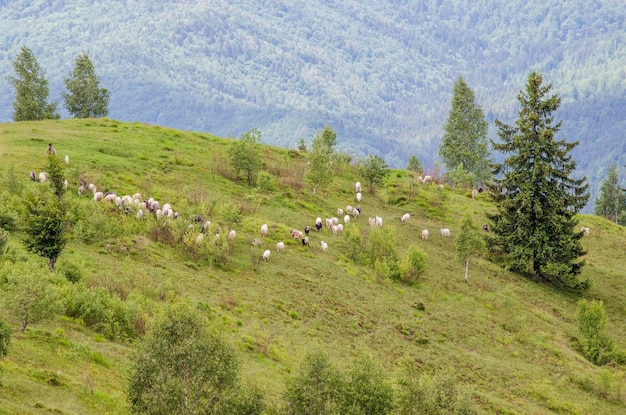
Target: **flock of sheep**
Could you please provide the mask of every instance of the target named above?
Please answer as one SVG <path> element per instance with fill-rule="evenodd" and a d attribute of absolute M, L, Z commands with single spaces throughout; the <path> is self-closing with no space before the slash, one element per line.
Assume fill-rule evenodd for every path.
<path fill-rule="evenodd" d="M 82 178 L 77 192 L 80 197 L 88 191 L 92 193 L 94 201 L 108 201 L 113 203 L 127 214 L 135 212 L 137 219 L 142 219 L 148 214 L 153 214 L 157 220 L 164 218 L 179 219 L 180 213 L 173 210 L 170 204 L 166 203 L 161 207 L 159 202 L 151 198 L 143 201 L 141 194 L 137 193 L 130 195 L 119 196 L 115 193 L 98 191 L 93 183 L 88 184 Z M 324 225 L 335 235 L 343 233 L 344 225 L 348 224 L 352 219 L 357 220 L 361 213 L 361 208 L 358 204 L 355 208 L 349 205 L 345 209 L 337 208 L 337 216 L 326 218 L 323 223 L 321 216 L 315 219 L 315 228 L 317 232 L 321 231 Z M 291 239 L 300 240 L 303 246 L 310 246 L 309 234 L 312 228 L 306 226 L 304 232 L 295 229 L 291 230 Z M 199 246 L 204 240 L 205 234 L 211 226 L 211 221 L 204 221 L 200 214 L 193 218 L 194 222 L 202 223 L 201 232 L 195 237 L 195 243 Z M 30 171 L 30 180 L 45 183 L 48 179 L 48 175 L 45 171 L 38 174 Z M 381 216 L 368 217 L 369 226 L 374 227 L 383 227 L 383 221 Z M 357 204 L 362 201 L 362 187 L 360 182 L 355 182 Z M 268 224 L 263 224 L 260 229 L 261 237 L 266 238 L 270 232 Z M 283 240 L 276 244 L 276 253 L 284 253 L 286 246 Z M 232 244 L 236 237 L 236 230 L 230 230 L 227 236 L 228 243 Z M 416 180 L 421 183 L 430 183 L 433 179 L 428 175 L 424 177 L 420 176 Z M 262 255 L 262 260 L 268 262 L 272 252 L 267 248 Z M 449 228 L 443 228 L 439 230 L 443 237 L 450 237 L 451 233 Z M 409 213 L 405 213 L 399 220 L 403 223 L 408 223 L 411 217 Z M 421 238 L 426 241 L 429 237 L 429 229 L 422 229 Z M 328 243 L 322 240 L 320 246 L 322 252 L 328 252 Z M 252 241 L 252 246 L 259 246 L 263 241 L 257 238 Z M 472 189 L 471 197 L 475 199 L 480 190 Z M 585 235 L 589 235 L 589 227 L 582 227 L 581 232 Z M 219 227 L 214 236 L 214 241 L 220 237 Z M 70 164 L 67 154 L 64 159 L 66 164 Z M 68 189 L 68 181 L 64 180 L 64 188 Z M 483 225 L 483 230 L 488 231 L 488 225 Z M 343 224 L 339 220 L 343 215 Z"/>

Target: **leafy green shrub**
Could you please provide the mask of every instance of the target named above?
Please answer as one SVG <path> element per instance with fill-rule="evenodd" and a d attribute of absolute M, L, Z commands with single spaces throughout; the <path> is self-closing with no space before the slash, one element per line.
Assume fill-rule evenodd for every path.
<path fill-rule="evenodd" d="M 11 336 L 12 331 L 10 326 L 5 323 L 4 321 L 0 320 L 0 359 L 4 358 L 8 353 L 8 349 L 10 344 Z M 1 371 L 1 366 L 0 369 Z"/>
<path fill-rule="evenodd" d="M 77 265 L 70 263 L 64 263 L 56 269 L 69 281 L 73 283 L 79 282 L 83 277 L 82 270 Z"/>
<path fill-rule="evenodd" d="M 8 247 L 8 239 L 9 233 L 0 228 L 0 256 L 1 256 L 7 251 Z"/>
<path fill-rule="evenodd" d="M 416 282 L 420 275 L 426 271 L 427 257 L 426 253 L 420 248 L 414 245 L 411 245 L 405 255 L 403 256 L 399 266 L 402 279 L 409 282 Z"/>
<path fill-rule="evenodd" d="M 266 171 L 261 171 L 258 175 L 257 182 L 257 186 L 263 191 L 271 191 L 275 190 L 277 184 L 276 180 L 272 174 Z"/>
<path fill-rule="evenodd" d="M 108 339 L 115 340 L 122 340 L 135 337 L 136 334 L 130 320 L 127 305 L 119 297 L 111 295 L 105 288 L 101 287 L 87 288 L 80 285 L 76 285 L 67 292 L 65 300 L 66 304 L 66 314 L 70 317 L 82 319 L 87 326 L 105 335 Z"/>
<path fill-rule="evenodd" d="M 595 301 L 580 300 L 578 304 L 577 316 L 580 339 L 579 341 L 583 354 L 587 360 L 597 365 L 603 365 L 612 362 L 620 364 L 626 362 L 626 357 L 623 351 L 619 350 L 615 345 L 612 339 L 604 333 L 604 329 L 607 323 L 608 319 L 604 305 L 602 300 Z"/>

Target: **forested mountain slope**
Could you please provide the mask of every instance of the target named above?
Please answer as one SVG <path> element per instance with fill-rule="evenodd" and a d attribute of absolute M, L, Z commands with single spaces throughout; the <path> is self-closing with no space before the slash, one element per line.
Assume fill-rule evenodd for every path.
<path fill-rule="evenodd" d="M 58 99 L 77 54 L 85 50 L 91 58 L 104 86 L 111 91 L 110 117 L 236 137 L 255 126 L 263 132 L 264 142 L 294 149 L 301 137 L 309 143 L 315 131 L 327 124 L 337 131 L 340 147 L 356 156 L 379 153 L 393 166 L 403 167 L 413 151 L 430 170 L 437 161 L 436 151 L 449 108 L 453 83 L 461 75 L 474 91 L 490 122 L 497 118 L 513 124 L 517 109 L 515 98 L 531 70 L 539 70 L 562 96 L 563 136 L 582 143 L 575 153 L 581 175 L 588 175 L 595 194 L 609 163 L 626 164 L 626 72 L 626 11 L 621 1 L 489 1 L 251 1 L 135 1 L 51 0 L 45 1 L 1 0 L 0 11 L 0 74 L 12 74 L 11 64 L 23 44 L 35 53 L 51 84 L 51 99 Z M 4 78 L 0 85 L 0 120 L 11 120 L 13 92 Z"/>

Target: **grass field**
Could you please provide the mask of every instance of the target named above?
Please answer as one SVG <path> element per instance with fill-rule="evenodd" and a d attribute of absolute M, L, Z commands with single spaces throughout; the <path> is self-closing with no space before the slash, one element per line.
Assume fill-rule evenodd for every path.
<path fill-rule="evenodd" d="M 354 262 L 347 253 L 350 246 L 344 235 L 333 235 L 325 227 L 321 233 L 312 232 L 310 249 L 290 239 L 289 230 L 313 226 L 315 218 L 336 216 L 337 207 L 355 206 L 354 181 L 360 180 L 353 165 L 337 165 L 335 182 L 313 195 L 304 178 L 306 155 L 284 149 L 263 146 L 264 169 L 273 175 L 278 185 L 274 191 L 263 191 L 233 180 L 226 153 L 230 140 L 204 134 L 104 119 L 12 123 L 0 124 L 0 214 L 20 217 L 19 192 L 42 184 L 29 181 L 29 172 L 44 170 L 46 144 L 52 141 L 59 156 L 69 155 L 70 162 L 66 169 L 73 220 L 70 241 L 60 257 L 55 275 L 74 268 L 83 276 L 79 284 L 87 289 L 102 287 L 133 314 L 134 330 L 140 334 L 164 302 L 187 300 L 206 316 L 209 326 L 235 350 L 245 382 L 260 388 L 268 403 L 278 403 L 286 381 L 308 351 L 323 349 L 340 367 L 359 354 L 370 355 L 393 378 L 405 360 L 413 361 L 426 373 L 451 374 L 485 414 L 626 414 L 626 375 L 623 367 L 596 367 L 578 352 L 576 309 L 579 299 L 603 299 L 609 317 L 608 332 L 621 347 L 626 349 L 626 229 L 594 216 L 581 215 L 579 224 L 592 230 L 583 240 L 587 264 L 581 277 L 592 277 L 594 286 L 585 293 L 563 291 L 510 273 L 481 256 L 472 260 L 467 284 L 463 281 L 464 267 L 457 259 L 454 240 L 464 216 L 469 214 L 479 226 L 493 206 L 485 193 L 473 200 L 468 189 L 441 189 L 434 185 L 416 187 L 408 171 L 393 170 L 386 184 L 374 194 L 364 193 L 361 218 L 346 226 L 358 227 L 365 241 L 372 233 L 366 218 L 379 215 L 399 257 L 412 245 L 417 245 L 428 255 L 427 269 L 414 285 L 382 278 L 370 264 Z M 24 334 L 6 312 L 3 317 L 16 325 L 8 355 L 1 361 L 0 414 L 127 414 L 125 391 L 134 339 L 111 341 L 102 330 L 82 320 L 65 316 L 28 326 Z M 114 204 L 76 195 L 80 177 L 96 185 L 99 190 L 149 197 L 171 205 L 182 216 L 166 230 L 152 218 L 141 220 L 123 213 Z M 187 230 L 194 215 L 201 215 L 224 235 L 233 228 L 238 235 L 220 264 L 190 241 L 200 229 Z M 10 234 L 10 253 L 4 256 L 45 265 L 47 261 L 24 251 L 19 230 Z M 261 247 L 250 246 L 265 222 L 271 231 Z M 274 248 L 279 240 L 286 242 L 286 253 L 278 254 Z M 273 251 L 269 262 L 260 261 L 264 249 Z M 451 228 L 452 238 L 441 237 L 439 228 Z M 424 228 L 431 230 L 429 240 L 419 238 Z M 405 212 L 412 214 L 409 223 L 399 222 Z M 329 252 L 321 252 L 320 240 L 328 242 Z"/>

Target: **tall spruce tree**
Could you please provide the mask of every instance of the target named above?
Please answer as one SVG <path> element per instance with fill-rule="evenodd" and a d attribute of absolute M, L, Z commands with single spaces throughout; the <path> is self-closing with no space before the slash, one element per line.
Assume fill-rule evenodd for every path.
<path fill-rule="evenodd" d="M 554 284 L 577 288 L 588 288 L 590 281 L 580 281 L 578 277 L 584 264 L 579 258 L 584 254 L 580 241 L 582 233 L 576 231 L 577 222 L 575 215 L 586 204 L 588 197 L 586 179 L 574 179 L 570 177 L 576 165 L 568 154 L 578 143 L 554 139 L 561 127 L 561 122 L 555 123 L 553 114 L 559 107 L 561 100 L 557 95 L 549 95 L 552 85 L 542 86 L 542 76 L 534 72 L 529 76 L 525 92 L 521 91 L 517 97 L 521 107 L 515 128 L 496 120 L 500 143 L 493 143 L 494 149 L 509 155 L 502 164 L 494 164 L 495 179 L 491 189 L 497 205 L 497 213 L 488 216 L 492 222 L 493 236 L 487 240 L 491 250 L 504 255 L 511 270 L 532 275 L 537 279 L 545 280 Z"/>
<path fill-rule="evenodd" d="M 8 78 L 15 90 L 14 112 L 13 117 L 14 121 L 23 121 L 53 119 L 58 119 L 59 115 L 56 111 L 56 102 L 52 103 L 48 103 L 49 89 L 48 82 L 44 76 L 44 74 L 31 50 L 23 45 L 20 52 L 13 64 L 17 77 L 9 76 Z"/>
<path fill-rule="evenodd" d="M 492 176 L 489 168 L 490 156 L 488 146 L 489 142 L 487 137 L 488 131 L 488 126 L 481 107 L 476 104 L 474 93 L 460 76 L 454 86 L 453 96 L 449 116 L 444 126 L 444 135 L 439 150 L 439 154 L 448 170 L 457 169 L 460 164 L 466 172 L 473 174 L 476 183 L 484 183 Z"/>
<path fill-rule="evenodd" d="M 619 186 L 619 175 L 616 166 L 611 164 L 606 178 L 601 187 L 600 193 L 599 197 L 595 200 L 594 214 L 608 219 L 616 223 L 618 223 L 620 212 L 626 208 L 626 198 L 622 190 Z"/>
<path fill-rule="evenodd" d="M 76 118 L 92 118 L 105 117 L 108 115 L 109 93 L 107 89 L 99 87 L 99 78 L 95 72 L 94 66 L 86 53 L 81 53 L 76 59 L 74 68 L 69 78 L 65 78 L 65 85 L 68 92 L 63 93 L 64 103 L 68 111 Z"/>

